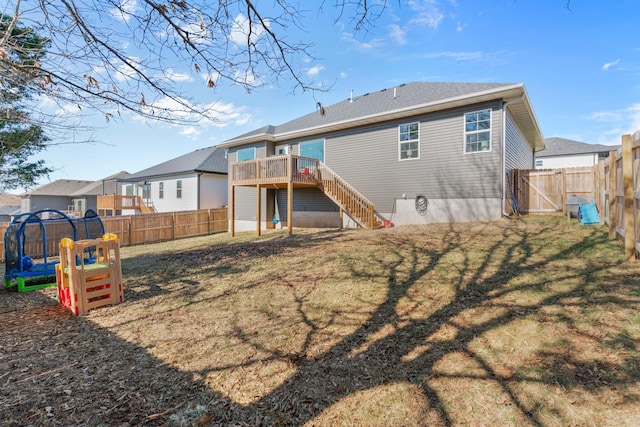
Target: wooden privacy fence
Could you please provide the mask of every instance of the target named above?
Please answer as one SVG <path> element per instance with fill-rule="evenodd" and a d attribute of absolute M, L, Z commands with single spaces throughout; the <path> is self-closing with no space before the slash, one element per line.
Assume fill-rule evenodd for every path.
<path fill-rule="evenodd" d="M 106 233 L 112 233 L 117 235 L 121 246 L 132 246 L 206 235 L 228 231 L 227 208 L 186 211 L 140 215 L 107 217 L 101 217 Z M 24 252 L 34 258 L 42 257 L 42 242 L 28 242 Z M 47 256 L 58 256 L 58 242 L 47 243 Z M 4 238 L 0 245 L 0 258 L 4 263 Z M 0 231 L 3 237 L 9 223 L 0 224 Z"/>
<path fill-rule="evenodd" d="M 596 166 L 599 178 L 596 183 L 600 214 L 603 221 L 609 227 L 609 236 L 613 238 L 618 237 L 624 242 L 627 259 L 638 259 L 640 251 L 640 131 L 636 131 L 633 135 L 622 135 L 622 147 L 616 151 L 612 151 L 607 159 Z"/>
<path fill-rule="evenodd" d="M 566 201 L 569 197 L 576 196 L 596 201 L 596 190 L 595 186 L 596 178 L 594 166 L 587 167 L 580 167 L 557 169 L 525 170 L 515 170 L 513 178 L 514 189 L 518 210 L 524 213 L 546 213 L 561 212 L 566 213 Z"/>

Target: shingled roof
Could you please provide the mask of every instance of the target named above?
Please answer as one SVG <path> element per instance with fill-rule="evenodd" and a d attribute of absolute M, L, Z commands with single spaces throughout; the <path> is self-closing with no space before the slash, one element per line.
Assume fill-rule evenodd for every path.
<path fill-rule="evenodd" d="M 94 183 L 94 181 L 80 180 L 61 179 L 54 181 L 36 188 L 24 194 L 30 196 L 68 196 L 73 193 L 90 184 Z"/>
<path fill-rule="evenodd" d="M 583 154 L 589 154 L 593 153 L 604 154 L 608 154 L 608 152 L 617 150 L 621 145 L 611 146 L 599 144 L 591 144 L 563 138 L 555 137 L 545 138 L 546 149 L 540 151 L 535 154 L 537 158 Z"/>
<path fill-rule="evenodd" d="M 121 181 L 133 181 L 148 178 L 197 172 L 227 174 L 227 160 L 225 157 L 225 150 L 215 146 L 205 148 L 196 150 L 192 152 L 156 165 L 130 175 Z"/>
<path fill-rule="evenodd" d="M 511 104 L 510 109 L 526 136 L 534 143 L 537 150 L 543 148 L 543 140 L 535 115 L 527 97 L 523 83 L 458 83 L 436 82 L 414 82 L 349 98 L 328 107 L 318 103 L 314 112 L 305 115 L 277 126 L 266 126 L 226 141 L 219 146 L 228 147 L 264 140 L 276 141 L 299 136 L 307 136 L 323 132 L 349 128 L 372 123 L 476 103 L 498 99 L 524 101 Z"/>

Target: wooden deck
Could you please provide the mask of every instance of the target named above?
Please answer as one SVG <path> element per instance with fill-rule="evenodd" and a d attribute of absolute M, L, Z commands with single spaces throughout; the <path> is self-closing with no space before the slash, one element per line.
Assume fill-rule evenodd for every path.
<path fill-rule="evenodd" d="M 113 216 L 117 211 L 128 210 L 136 210 L 143 214 L 155 213 L 155 209 L 145 204 L 141 196 L 111 195 L 97 195 L 97 210 L 100 215 L 105 216 Z"/>
<path fill-rule="evenodd" d="M 343 210 L 360 225 L 365 228 L 377 228 L 381 226 L 381 222 L 376 217 L 374 206 L 370 201 L 319 160 L 292 155 L 284 155 L 231 163 L 230 168 L 230 177 L 232 190 L 231 197 L 231 219 L 235 210 L 235 200 L 234 190 L 235 186 L 249 186 L 259 188 L 287 189 L 289 200 L 288 204 L 287 221 L 291 228 L 291 219 L 292 191 L 297 188 L 317 188 L 324 192 L 340 209 L 341 217 Z M 258 216 L 258 234 L 259 230 L 260 199 L 258 200 L 257 212 Z M 232 236 L 234 232 L 233 220 L 231 224 Z"/>

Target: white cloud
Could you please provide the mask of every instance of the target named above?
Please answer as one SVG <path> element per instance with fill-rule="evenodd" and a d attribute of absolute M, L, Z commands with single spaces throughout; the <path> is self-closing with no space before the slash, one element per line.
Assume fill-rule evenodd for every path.
<path fill-rule="evenodd" d="M 406 35 L 406 31 L 396 24 L 392 24 L 388 26 L 389 30 L 389 36 L 398 43 L 398 44 L 403 45 L 407 43 Z"/>
<path fill-rule="evenodd" d="M 306 74 L 310 77 L 314 77 L 318 75 L 324 68 L 324 66 L 320 65 L 316 65 L 318 66 L 311 67 L 311 68 L 307 70 Z"/>
<path fill-rule="evenodd" d="M 189 126 L 184 128 L 179 132 L 179 134 L 187 137 L 188 139 L 195 140 L 202 134 L 201 130 L 193 126 Z"/>
<path fill-rule="evenodd" d="M 487 57 L 488 55 L 481 51 L 461 52 L 457 52 L 446 51 L 442 52 L 437 52 L 424 55 L 428 58 L 447 58 L 452 59 L 456 61 L 469 61 L 482 59 Z"/>
<path fill-rule="evenodd" d="M 137 74 L 129 65 L 125 64 L 121 64 L 117 69 L 114 77 L 117 81 L 122 82 L 133 78 Z M 135 57 L 129 57 L 127 59 L 129 63 L 139 69 L 142 63 L 141 58 Z"/>
<path fill-rule="evenodd" d="M 251 33 L 251 42 L 255 43 L 259 37 L 264 34 L 264 29 L 254 24 L 250 29 L 249 26 L 249 19 L 240 13 L 234 20 L 229 38 L 232 42 L 239 46 L 245 46 L 247 43 L 247 39 Z M 266 25 L 268 26 L 270 22 L 266 21 Z"/>
<path fill-rule="evenodd" d="M 586 120 L 598 122 L 602 123 L 604 129 L 597 142 L 601 144 L 610 145 L 617 145 L 621 143 L 621 136 L 625 134 L 632 134 L 640 129 L 640 103 L 636 103 L 626 108 L 616 110 L 608 111 L 595 112 L 585 117 Z"/>
<path fill-rule="evenodd" d="M 604 64 L 601 69 L 604 71 L 608 71 L 611 67 L 618 65 L 620 63 L 620 59 L 619 58 L 615 60 L 615 61 L 607 63 Z"/>
<path fill-rule="evenodd" d="M 193 81 L 192 77 L 185 73 L 180 73 L 175 71 L 171 68 L 169 68 L 164 71 L 165 78 L 173 82 L 182 82 L 189 81 L 187 82 Z"/>
<path fill-rule="evenodd" d="M 467 25 L 462 23 L 458 21 L 457 23 L 456 30 L 458 32 L 462 32 Z"/>
<path fill-rule="evenodd" d="M 120 20 L 124 22 L 128 22 L 131 17 L 137 10 L 137 0 L 122 0 L 118 6 L 110 9 L 110 13 L 115 19 Z"/>
<path fill-rule="evenodd" d="M 411 23 L 427 26 L 433 29 L 437 29 L 444 17 L 443 13 L 440 9 L 436 0 L 409 0 L 407 3 L 414 13 L 415 17 L 411 19 Z"/>
<path fill-rule="evenodd" d="M 181 128 L 180 133 L 186 136 L 197 136 L 196 131 L 203 128 L 212 127 L 225 127 L 233 123 L 237 125 L 242 125 L 246 123 L 250 120 L 251 116 L 246 112 L 244 107 L 238 107 L 231 103 L 226 103 L 219 101 L 207 104 L 192 104 L 184 99 L 173 99 L 166 97 L 145 106 L 145 110 L 150 114 L 154 111 L 158 114 L 161 109 L 164 115 L 170 112 L 171 117 L 178 122 L 188 122 L 189 124 L 172 123 L 171 126 Z M 143 121 L 150 119 L 139 116 L 134 116 L 134 120 Z M 199 112 L 205 113 L 209 118 L 209 120 L 204 120 Z"/>
<path fill-rule="evenodd" d="M 367 42 L 362 42 L 355 39 L 352 34 L 347 32 L 343 32 L 341 38 L 343 40 L 352 44 L 356 49 L 364 51 L 370 51 L 380 47 L 384 45 L 384 40 L 380 38 L 374 39 Z"/>

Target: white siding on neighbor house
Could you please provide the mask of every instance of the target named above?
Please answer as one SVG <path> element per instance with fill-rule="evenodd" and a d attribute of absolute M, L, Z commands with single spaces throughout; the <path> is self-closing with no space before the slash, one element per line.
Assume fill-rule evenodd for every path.
<path fill-rule="evenodd" d="M 173 176 L 169 178 L 158 178 L 153 180 L 149 180 L 151 184 L 151 200 L 157 212 L 167 212 L 189 210 L 193 210 L 197 209 L 197 190 L 198 180 L 196 174 L 187 174 L 180 176 Z M 177 181 L 182 180 L 182 196 L 179 200 L 177 197 Z M 159 183 L 164 182 L 164 195 L 162 199 L 159 198 Z M 141 188 L 138 194 L 142 194 Z"/>
<path fill-rule="evenodd" d="M 219 208 L 228 204 L 228 188 L 227 175 L 202 174 L 200 177 L 200 209 Z"/>
<path fill-rule="evenodd" d="M 535 169 L 546 169 L 565 168 L 585 166 L 592 166 L 598 163 L 598 153 L 588 153 L 586 154 L 571 155 L 563 156 L 559 156 L 536 158 L 536 162 Z"/>

